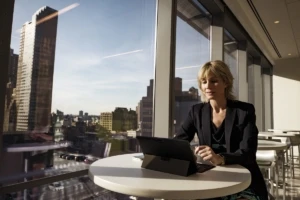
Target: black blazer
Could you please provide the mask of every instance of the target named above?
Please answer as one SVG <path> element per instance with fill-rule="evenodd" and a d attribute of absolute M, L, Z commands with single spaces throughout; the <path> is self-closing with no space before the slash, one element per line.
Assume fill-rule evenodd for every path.
<path fill-rule="evenodd" d="M 222 154 L 225 159 L 225 164 L 239 164 L 248 169 L 251 173 L 252 180 L 250 188 L 254 190 L 256 194 L 261 196 L 267 199 L 267 189 L 262 175 L 256 161 L 256 155 L 258 139 L 258 130 L 255 123 L 256 122 L 255 109 L 253 105 L 248 103 L 237 101 L 228 100 L 227 105 L 225 121 L 225 139 L 227 152 Z M 191 141 L 196 133 L 199 139 L 199 144 L 204 145 L 211 146 L 211 108 L 209 103 L 200 103 L 192 106 L 187 118 L 181 127 L 175 138 Z"/>

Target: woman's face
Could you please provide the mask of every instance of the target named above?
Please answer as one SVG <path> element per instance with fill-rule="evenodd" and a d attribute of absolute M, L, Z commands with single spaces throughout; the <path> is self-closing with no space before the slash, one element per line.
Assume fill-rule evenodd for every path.
<path fill-rule="evenodd" d="M 220 78 L 216 76 L 212 73 L 209 73 L 206 78 L 202 79 L 201 82 L 201 88 L 202 92 L 203 92 L 208 100 L 214 100 L 218 99 L 226 97 L 225 96 L 225 91 L 226 85 L 221 78 Z"/>

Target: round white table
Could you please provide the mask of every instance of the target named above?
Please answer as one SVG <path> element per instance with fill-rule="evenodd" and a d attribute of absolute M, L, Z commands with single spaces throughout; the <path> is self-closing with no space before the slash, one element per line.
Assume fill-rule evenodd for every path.
<path fill-rule="evenodd" d="M 291 132 L 297 133 L 300 133 L 300 130 L 296 130 L 286 129 L 268 129 L 269 132 L 286 133 Z"/>
<path fill-rule="evenodd" d="M 263 140 L 258 140 L 258 145 L 257 150 L 271 150 L 280 151 L 288 148 L 288 145 L 287 144 L 273 141 Z"/>
<path fill-rule="evenodd" d="M 300 135 L 299 134 L 291 133 L 279 133 L 273 132 L 275 133 L 271 132 L 259 132 L 258 136 L 267 137 L 285 137 L 289 138 L 294 137 L 300 137 Z"/>
<path fill-rule="evenodd" d="M 89 177 L 99 186 L 112 191 L 124 194 L 140 197 L 167 199 L 202 199 L 219 197 L 237 193 L 247 188 L 251 182 L 251 173 L 245 168 L 238 165 L 222 166 L 218 166 L 210 170 L 203 173 L 199 173 L 186 177 L 140 168 L 142 161 L 132 159 L 134 155 L 142 155 L 140 154 L 125 154 L 127 155 L 122 155 L 110 157 L 96 161 L 89 167 Z"/>

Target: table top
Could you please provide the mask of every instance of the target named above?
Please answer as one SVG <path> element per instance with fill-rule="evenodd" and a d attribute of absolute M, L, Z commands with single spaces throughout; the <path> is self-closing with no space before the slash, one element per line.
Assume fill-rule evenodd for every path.
<path fill-rule="evenodd" d="M 5 149 L 6 152 L 27 152 L 38 151 L 51 150 L 55 149 L 64 148 L 70 146 L 70 143 L 68 142 L 46 142 L 42 143 L 30 143 L 14 144 L 7 147 Z"/>
<path fill-rule="evenodd" d="M 300 137 L 300 136 L 299 134 L 291 133 L 285 133 L 269 132 L 259 132 L 258 136 L 273 137 Z"/>
<path fill-rule="evenodd" d="M 279 142 L 264 140 L 258 140 L 258 145 L 257 150 L 283 150 L 288 148 L 288 144 L 283 143 Z"/>
<path fill-rule="evenodd" d="M 268 129 L 268 131 L 273 132 L 283 133 L 292 132 L 296 132 L 300 133 L 300 130 L 285 129 Z"/>
<path fill-rule="evenodd" d="M 245 189 L 251 184 L 251 173 L 245 168 L 238 165 L 218 166 L 208 171 L 191 175 L 186 177 L 145 169 L 141 168 L 142 161 L 132 159 L 134 155 L 142 155 L 140 154 L 125 154 L 127 155 L 122 155 L 110 157 L 96 161 L 89 167 L 89 177 L 99 186 L 112 191 L 129 195 L 140 197 L 158 198 L 167 199 L 203 199 L 224 196 L 236 193 Z"/>

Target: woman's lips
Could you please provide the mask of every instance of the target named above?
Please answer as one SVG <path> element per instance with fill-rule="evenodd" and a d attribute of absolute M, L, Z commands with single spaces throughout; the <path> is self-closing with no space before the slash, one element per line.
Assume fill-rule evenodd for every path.
<path fill-rule="evenodd" d="M 211 95 L 215 93 L 216 92 L 207 92 L 205 93 Z"/>

